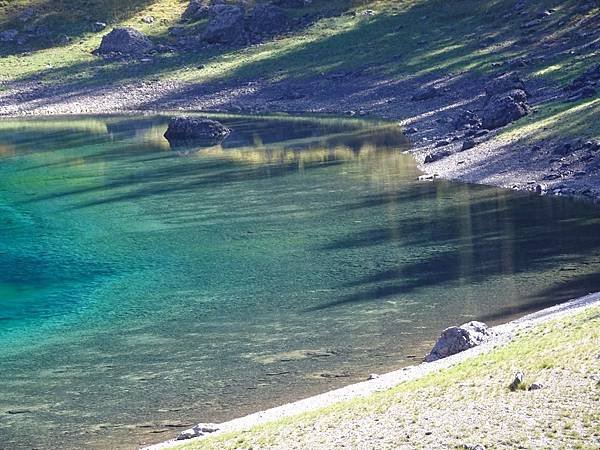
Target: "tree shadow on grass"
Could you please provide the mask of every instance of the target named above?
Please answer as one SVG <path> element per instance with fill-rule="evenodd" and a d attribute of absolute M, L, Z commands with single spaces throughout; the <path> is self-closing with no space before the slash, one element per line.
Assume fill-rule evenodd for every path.
<path fill-rule="evenodd" d="M 23 101 L 34 101 L 40 106 L 75 100 L 99 88 L 106 89 L 142 79 L 160 78 L 188 68 L 192 80 L 197 77 L 198 83 L 191 81 L 163 92 L 153 92 L 145 99 L 136 99 L 136 108 L 145 109 L 185 103 L 186 99 L 207 96 L 220 97 L 232 84 L 243 85 L 245 81 L 261 79 L 263 83 L 250 93 L 226 96 L 222 102 L 223 110 L 233 102 L 241 103 L 265 96 L 277 106 L 277 99 L 289 100 L 291 83 L 297 83 L 299 92 L 295 96 L 314 98 L 332 91 L 341 90 L 345 96 L 354 87 L 354 92 L 363 87 L 360 78 L 362 74 L 371 82 L 370 91 L 379 89 L 414 90 L 409 80 L 419 78 L 419 83 L 442 81 L 445 75 L 462 71 L 483 72 L 493 69 L 493 64 L 530 56 L 536 52 L 544 52 L 541 43 L 549 39 L 556 40 L 555 19 L 550 19 L 534 32 L 517 31 L 519 23 L 505 20 L 502 15 L 510 11 L 512 3 L 504 0 L 478 7 L 474 13 L 472 5 L 454 5 L 432 1 L 419 4 L 390 13 L 355 19 L 352 25 L 337 34 L 323 36 L 318 23 L 300 39 L 283 39 L 246 49 L 215 48 L 197 53 L 154 55 L 151 62 L 135 60 L 105 62 L 99 59 L 79 63 L 60 69 L 50 69 L 24 81 L 48 77 L 59 81 L 50 96 L 45 87 L 18 94 Z M 487 38 L 493 41 L 487 47 L 480 44 Z M 4 98 L 4 103 L 17 101 L 9 96 Z M 567 2 L 563 8 L 574 8 L 573 2 Z M 431 27 L 423 27 L 422 21 L 430 21 Z M 525 37 L 528 43 L 523 44 L 516 38 Z M 492 22 L 483 31 L 484 20 Z M 373 86 L 377 78 L 382 82 Z M 204 69 L 195 69 L 201 64 Z M 156 36 L 160 40 L 168 37 Z"/>
<path fill-rule="evenodd" d="M 117 23 L 128 19 L 153 4 L 155 0 L 41 0 L 30 2 L 28 6 L 7 4 L 0 6 L 0 32 L 13 29 L 19 31 L 19 37 L 27 38 L 23 45 L 9 42 L 2 43 L 0 47 L 0 56 L 19 54 L 25 51 L 36 51 L 56 46 L 59 37 L 67 35 L 73 39 L 78 39 L 87 33 L 93 31 L 92 25 L 97 21 L 108 23 Z"/>

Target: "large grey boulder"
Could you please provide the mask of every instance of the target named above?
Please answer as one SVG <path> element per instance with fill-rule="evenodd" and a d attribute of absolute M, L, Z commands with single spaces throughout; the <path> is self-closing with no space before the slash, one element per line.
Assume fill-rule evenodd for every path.
<path fill-rule="evenodd" d="M 284 30 L 288 27 L 288 20 L 284 10 L 277 6 L 270 4 L 258 4 L 252 11 L 247 20 L 247 28 L 253 33 L 259 35 L 267 35 L 272 36 Z"/>
<path fill-rule="evenodd" d="M 244 25 L 245 17 L 245 12 L 242 7 L 235 5 L 229 5 L 222 4 L 216 5 L 210 7 L 208 22 L 203 35 L 203 39 L 208 43 L 231 44 L 238 44 L 247 42 L 247 38 Z"/>
<path fill-rule="evenodd" d="M 527 100 L 527 94 L 522 90 L 517 89 L 491 97 L 481 114 L 482 122 L 482 127 L 489 130 L 499 128 L 517 120 L 528 114 L 530 109 Z"/>
<path fill-rule="evenodd" d="M 490 81 L 485 85 L 485 91 L 488 98 L 514 90 L 519 90 L 526 91 L 524 82 L 521 78 L 518 73 L 510 72 L 497 77 Z"/>
<path fill-rule="evenodd" d="M 210 10 L 209 6 L 205 4 L 205 1 L 201 0 L 189 0 L 191 1 L 181 17 L 185 20 L 192 21 L 200 20 L 208 18 Z"/>
<path fill-rule="evenodd" d="M 461 352 L 479 345 L 491 338 L 494 334 L 487 325 L 481 322 L 473 321 L 459 326 L 455 326 L 445 329 L 429 354 L 425 358 L 425 362 L 432 362 Z"/>
<path fill-rule="evenodd" d="M 219 143 L 229 135 L 231 130 L 219 122 L 211 119 L 199 117 L 175 117 L 170 120 L 167 131 L 164 136 L 171 142 L 182 142 L 197 141 L 207 145 L 213 145 Z"/>
<path fill-rule="evenodd" d="M 142 54 L 148 52 L 153 48 L 153 44 L 148 37 L 137 29 L 127 27 L 129 28 L 116 28 L 103 37 L 100 47 L 96 51 L 96 53 L 101 54 L 121 53 L 122 54 Z"/>

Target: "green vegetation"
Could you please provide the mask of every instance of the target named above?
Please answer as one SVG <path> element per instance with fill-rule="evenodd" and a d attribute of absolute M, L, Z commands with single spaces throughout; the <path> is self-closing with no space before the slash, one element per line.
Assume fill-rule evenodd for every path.
<path fill-rule="evenodd" d="M 398 444 L 427 446 L 428 438 L 417 430 L 452 429 L 450 433 L 432 434 L 432 443 L 460 448 L 465 443 L 481 443 L 492 448 L 514 448 L 516 444 L 529 448 L 594 448 L 600 427 L 600 391 L 594 377 L 600 369 L 598 350 L 600 342 L 600 308 L 595 308 L 563 319 L 546 323 L 521 333 L 508 345 L 418 380 L 404 383 L 393 389 L 364 398 L 338 404 L 328 408 L 256 427 L 246 432 L 228 434 L 177 447 L 182 450 L 205 449 L 259 448 L 267 446 L 284 446 L 286 442 L 296 442 L 299 448 L 311 448 L 322 433 L 323 445 L 328 448 L 335 448 L 326 436 L 333 430 L 343 429 L 350 436 L 354 427 L 367 423 L 374 425 L 371 429 L 363 428 L 364 433 L 378 433 L 377 423 L 393 423 L 387 434 Z M 525 382 L 519 391 L 511 392 L 508 387 L 516 370 L 525 372 Z M 541 391 L 526 391 L 533 381 L 544 383 Z"/>
<path fill-rule="evenodd" d="M 533 14 L 551 6 L 557 10 L 544 28 L 535 32 L 520 27 L 529 17 L 516 15 L 507 21 L 515 1 L 499 0 L 485 2 L 428 0 L 377 1 L 315 0 L 311 9 L 302 9 L 302 15 L 317 11 L 324 17 L 308 27 L 264 44 L 245 48 L 202 51 L 177 55 L 165 54 L 155 57 L 151 64 L 136 61 L 106 62 L 89 54 L 99 45 L 102 33 L 92 33 L 91 22 L 105 19 L 111 26 L 122 25 L 136 26 L 156 40 L 171 41 L 166 30 L 178 23 L 187 2 L 180 0 L 138 0 L 125 3 L 114 0 L 19 0 L 0 3 L 0 30 L 23 27 L 17 19 L 26 6 L 35 5 L 43 12 L 36 17 L 36 23 L 49 24 L 54 40 L 65 34 L 74 38 L 69 45 L 44 47 L 53 39 L 44 39 L 28 54 L 16 53 L 15 47 L 0 59 L 0 72 L 5 79 L 24 79 L 34 76 L 42 79 L 94 83 L 110 80 L 115 82 L 136 78 L 162 78 L 199 81 L 256 77 L 271 79 L 296 78 L 322 73 L 365 68 L 397 78 L 439 71 L 458 73 L 466 70 L 491 71 L 497 62 L 527 57 L 538 45 L 555 43 L 574 31 L 584 17 L 573 12 L 579 4 L 577 0 L 561 1 L 542 0 L 530 7 Z M 597 55 L 591 49 L 575 54 L 566 53 L 558 57 L 529 64 L 525 71 L 533 75 L 564 81 L 574 77 L 588 66 Z M 568 16 L 570 20 L 557 31 L 556 24 Z M 141 19 L 151 15 L 156 21 L 147 25 Z M 366 9 L 374 9 L 374 15 L 363 15 Z M 481 45 L 489 39 L 494 39 L 489 45 Z M 589 14 L 598 14 L 599 8 Z"/>

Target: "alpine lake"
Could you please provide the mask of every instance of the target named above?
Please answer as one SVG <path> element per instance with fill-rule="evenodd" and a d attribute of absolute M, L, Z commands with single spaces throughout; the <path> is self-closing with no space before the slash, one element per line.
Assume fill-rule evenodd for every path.
<path fill-rule="evenodd" d="M 216 116 L 234 131 L 220 146 L 172 148 L 164 137 L 169 115 L 145 116 L 101 116 L 5 119 L 0 124 L 0 448 L 135 448 L 175 437 L 179 431 L 199 422 L 219 422 L 366 379 L 368 375 L 419 363 L 444 328 L 472 320 L 499 323 L 600 289 L 600 210 L 589 203 L 438 180 L 423 183 L 400 126 L 391 123 L 338 118 L 274 116 L 270 117 Z"/>

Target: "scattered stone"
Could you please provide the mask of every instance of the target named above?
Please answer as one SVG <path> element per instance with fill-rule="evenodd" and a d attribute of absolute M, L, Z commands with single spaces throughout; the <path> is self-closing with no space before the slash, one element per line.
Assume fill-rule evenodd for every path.
<path fill-rule="evenodd" d="M 506 125 L 519 119 L 529 113 L 529 106 L 527 102 L 527 96 L 524 90 L 516 89 L 503 94 L 499 94 L 492 97 L 482 112 L 482 126 L 487 129 L 495 129 Z"/>
<path fill-rule="evenodd" d="M 529 386 L 528 390 L 531 391 L 543 389 L 544 385 L 542 383 L 536 382 L 534 383 L 533 383 Z"/>
<path fill-rule="evenodd" d="M 465 444 L 463 447 L 464 449 L 469 450 L 486 450 L 486 449 L 483 445 L 479 444 L 472 445 L 468 444 Z"/>
<path fill-rule="evenodd" d="M 94 22 L 92 25 L 92 30 L 95 32 L 100 32 L 106 29 L 107 25 L 105 22 L 101 22 L 97 21 L 99 22 Z"/>
<path fill-rule="evenodd" d="M 432 86 L 428 86 L 430 87 L 422 88 L 411 97 L 412 102 L 413 101 L 422 101 L 434 98 L 438 96 L 439 96 L 439 90 Z"/>
<path fill-rule="evenodd" d="M 99 54 L 109 54 L 113 53 L 130 54 L 142 54 L 148 52 L 153 48 L 153 44 L 146 35 L 134 28 L 116 28 L 103 37 L 100 47 L 95 52 Z"/>
<path fill-rule="evenodd" d="M 367 379 L 368 381 L 377 379 L 381 376 L 378 374 L 373 373 L 369 375 Z"/>
<path fill-rule="evenodd" d="M 217 425 L 213 424 L 202 424 L 202 423 L 180 433 L 176 440 L 186 440 L 207 435 L 218 431 L 219 429 Z"/>
<path fill-rule="evenodd" d="M 524 373 L 520 371 L 517 371 L 515 375 L 513 380 L 509 386 L 510 391 L 516 391 L 517 389 L 522 388 L 524 380 Z"/>
<path fill-rule="evenodd" d="M 517 72 L 509 72 L 498 77 L 488 82 L 485 86 L 485 92 L 489 99 L 499 94 L 502 94 L 514 90 L 521 90 L 526 92 L 525 86 L 523 81 Z"/>
<path fill-rule="evenodd" d="M 170 142 L 187 141 L 200 141 L 205 144 L 210 145 L 214 145 L 220 142 L 230 134 L 231 130 L 219 122 L 211 119 L 199 117 L 175 117 L 170 120 L 167 131 L 164 135 Z"/>
<path fill-rule="evenodd" d="M 482 137 L 488 134 L 489 134 L 489 130 L 485 129 L 482 129 L 475 132 L 474 137 L 477 138 Z"/>
<path fill-rule="evenodd" d="M 409 127 L 403 132 L 407 135 L 414 134 L 418 132 L 418 129 L 414 127 Z"/>
<path fill-rule="evenodd" d="M 438 148 L 449 145 L 451 142 L 448 140 L 441 140 L 435 143 L 435 148 Z"/>
<path fill-rule="evenodd" d="M 202 0 L 190 0 L 189 4 L 182 16 L 182 20 L 193 21 L 202 20 L 208 18 L 210 9 Z"/>
<path fill-rule="evenodd" d="M 476 141 L 472 139 L 468 139 L 463 142 L 462 149 L 464 151 L 472 148 L 475 147 L 476 143 Z"/>
<path fill-rule="evenodd" d="M 431 181 L 435 180 L 438 176 L 437 174 L 426 174 L 418 177 L 418 181 Z"/>
<path fill-rule="evenodd" d="M 432 163 L 442 159 L 448 156 L 450 156 L 450 152 L 446 150 L 447 151 L 443 151 L 435 153 L 431 153 L 426 156 L 424 160 L 424 163 L 429 164 L 427 163 Z"/>
<path fill-rule="evenodd" d="M 467 128 L 476 128 L 481 126 L 481 119 L 473 111 L 467 110 L 463 110 L 453 122 L 456 130 L 459 130 Z"/>
<path fill-rule="evenodd" d="M 152 16 L 145 16 L 140 20 L 144 23 L 149 24 L 153 24 L 155 22 L 155 18 Z"/>
<path fill-rule="evenodd" d="M 597 95 L 597 91 L 595 87 L 591 85 L 586 85 L 574 94 L 567 99 L 570 101 L 576 101 L 588 98 L 594 97 Z"/>
<path fill-rule="evenodd" d="M 521 27 L 526 29 L 535 27 L 541 24 L 542 24 L 543 20 L 539 18 L 538 19 L 534 19 L 527 22 L 522 25 L 523 26 Z"/>
<path fill-rule="evenodd" d="M 236 44 L 242 44 L 247 41 L 247 37 L 244 26 L 245 13 L 242 7 L 235 5 L 228 5 L 223 4 L 210 7 L 208 22 L 202 38 L 209 43 L 227 44 L 231 45 Z"/>
<path fill-rule="evenodd" d="M 10 29 L 0 33 L 0 42 L 13 42 L 16 40 L 19 33 L 18 30 L 14 29 Z"/>
<path fill-rule="evenodd" d="M 445 329 L 429 354 L 425 358 L 425 362 L 430 362 L 450 356 L 481 344 L 490 339 L 494 334 L 484 322 L 471 321 L 458 327 L 456 326 Z"/>

